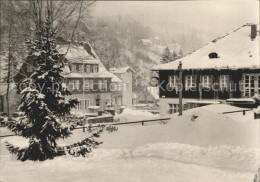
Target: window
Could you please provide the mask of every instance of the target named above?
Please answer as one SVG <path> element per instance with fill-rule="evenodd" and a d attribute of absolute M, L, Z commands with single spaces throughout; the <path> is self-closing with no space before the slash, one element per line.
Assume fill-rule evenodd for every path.
<path fill-rule="evenodd" d="M 178 77 L 175 75 L 170 75 L 169 77 L 168 84 L 169 82 L 169 87 L 174 88 L 172 87 L 177 87 L 178 81 Z"/>
<path fill-rule="evenodd" d="M 255 76 L 251 75 L 245 75 L 244 78 L 244 96 L 247 97 L 253 97 L 255 93 L 255 84 L 254 82 Z"/>
<path fill-rule="evenodd" d="M 94 89 L 93 88 L 93 80 L 91 79 L 85 79 L 84 82 L 84 90 Z"/>
<path fill-rule="evenodd" d="M 93 65 L 93 73 L 97 73 L 98 71 L 98 66 L 97 65 Z"/>
<path fill-rule="evenodd" d="M 83 65 L 81 64 L 78 65 L 79 69 L 78 67 L 78 72 L 83 72 Z"/>
<path fill-rule="evenodd" d="M 103 83 L 103 88 L 106 89 L 107 89 L 107 80 L 104 80 Z"/>
<path fill-rule="evenodd" d="M 79 90 L 79 86 L 80 86 L 79 80 L 75 80 L 75 87 L 78 91 Z"/>
<path fill-rule="evenodd" d="M 169 109 L 168 113 L 171 114 L 179 112 L 179 104 L 169 104 Z"/>
<path fill-rule="evenodd" d="M 90 101 L 89 100 L 85 100 L 85 109 L 87 109 L 90 105 Z"/>
<path fill-rule="evenodd" d="M 71 72 L 76 72 L 76 66 L 77 65 L 73 64 L 71 66 Z"/>
<path fill-rule="evenodd" d="M 76 72 L 79 72 L 79 66 L 80 65 L 76 64 Z"/>
<path fill-rule="evenodd" d="M 96 106 L 100 106 L 100 99 L 96 99 Z"/>
<path fill-rule="evenodd" d="M 117 86 L 117 91 L 122 91 L 122 83 L 118 83 Z"/>
<path fill-rule="evenodd" d="M 229 82 L 230 78 L 229 80 L 229 75 L 220 75 L 220 83 L 219 83 L 220 85 L 220 89 L 223 90 L 225 89 L 226 91 L 228 88 Z"/>
<path fill-rule="evenodd" d="M 79 80 L 69 80 L 69 85 L 68 85 L 70 89 L 76 90 L 74 89 L 79 90 L 79 86 L 80 86 Z"/>
<path fill-rule="evenodd" d="M 104 87 L 103 86 L 102 80 L 98 80 L 98 87 L 100 90 Z"/>
<path fill-rule="evenodd" d="M 196 87 L 196 76 L 194 75 L 188 75 L 186 76 L 185 85 L 186 89 L 193 88 L 191 87 Z"/>
<path fill-rule="evenodd" d="M 90 101 L 88 100 L 79 100 L 79 103 L 76 107 L 76 109 L 87 109 L 90 105 Z"/>
<path fill-rule="evenodd" d="M 98 80 L 98 85 L 99 89 L 103 89 L 101 90 L 107 89 L 107 80 Z"/>
<path fill-rule="evenodd" d="M 218 54 L 215 52 L 211 52 L 208 56 L 210 59 L 217 58 L 219 58 Z"/>
<path fill-rule="evenodd" d="M 84 70 L 86 73 L 90 73 L 91 71 L 91 66 L 89 65 L 85 65 Z"/>
<path fill-rule="evenodd" d="M 209 88 L 213 82 L 213 77 L 210 75 L 203 75 L 202 78 L 202 86 L 205 87 Z"/>

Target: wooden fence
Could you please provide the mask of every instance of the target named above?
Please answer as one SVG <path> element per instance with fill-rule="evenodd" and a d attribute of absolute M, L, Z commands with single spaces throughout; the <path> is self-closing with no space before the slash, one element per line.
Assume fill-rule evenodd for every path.
<path fill-rule="evenodd" d="M 143 124 L 147 122 L 151 122 L 166 121 L 172 119 L 170 118 L 162 118 L 158 119 L 144 120 L 136 121 L 128 122 L 116 123 L 106 124 L 102 124 L 102 126 L 107 126 L 114 125 L 112 126 L 121 125 L 134 124 L 141 123 L 143 125 L 145 125 Z M 74 129 L 83 129 L 83 132 L 85 132 L 85 128 L 89 127 L 87 126 L 80 126 L 82 127 L 78 127 Z M 93 126 L 91 127 L 99 127 L 95 125 Z"/>
<path fill-rule="evenodd" d="M 250 109 L 245 109 L 243 110 L 231 111 L 227 112 L 223 112 L 220 114 L 227 114 L 239 112 L 242 112 L 244 116 L 246 113 L 246 111 L 253 111 Z"/>
<path fill-rule="evenodd" d="M 136 121 L 128 122 L 116 123 L 106 124 L 102 124 L 102 126 L 119 125 L 124 125 L 131 124 L 142 123 L 140 124 L 145 125 L 143 124 L 147 122 L 151 122 L 166 121 L 172 119 L 170 118 L 160 118 L 160 119 L 144 120 Z M 83 133 L 84 132 L 86 131 L 84 130 L 90 126 L 81 126 L 74 129 L 83 129 Z M 1 137 L 17 136 L 15 134 L 11 134 L 9 135 L 4 135 L 0 136 Z M 98 124 L 97 126 L 94 125 L 94 126 L 91 127 L 98 127 Z"/>

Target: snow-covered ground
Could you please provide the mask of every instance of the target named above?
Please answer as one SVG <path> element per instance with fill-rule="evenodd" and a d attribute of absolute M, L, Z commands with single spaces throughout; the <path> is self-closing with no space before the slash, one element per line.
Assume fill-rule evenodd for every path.
<path fill-rule="evenodd" d="M 147 181 L 200 182 L 252 182 L 257 169 L 259 136 L 259 121 L 253 119 L 253 112 L 249 111 L 244 117 L 242 113 L 226 114 L 219 114 L 223 112 L 238 110 L 236 107 L 217 104 L 189 110 L 184 112 L 183 116 L 171 115 L 171 118 L 166 125 L 160 122 L 150 123 L 143 126 L 140 124 L 135 124 L 118 126 L 118 131 L 111 133 L 103 133 L 100 139 L 104 143 L 87 158 L 76 158 L 69 156 L 64 156 L 42 162 L 34 162 L 30 161 L 22 162 L 16 160 L 14 156 L 9 154 L 7 150 L 4 146 L 4 141 L 7 140 L 12 143 L 22 146 L 26 144 L 26 140 L 16 137 L 1 138 L 1 162 L 0 181 L 92 181 L 111 181 L 115 182 L 128 181 Z M 59 142 L 60 145 L 69 144 L 84 138 L 88 135 L 80 130 L 76 130 L 71 138 L 64 141 Z M 5 129 L 1 128 L 1 135 L 8 132 Z M 198 116 L 194 121 L 190 121 L 193 116 Z M 133 115 L 132 120 L 138 120 Z"/>

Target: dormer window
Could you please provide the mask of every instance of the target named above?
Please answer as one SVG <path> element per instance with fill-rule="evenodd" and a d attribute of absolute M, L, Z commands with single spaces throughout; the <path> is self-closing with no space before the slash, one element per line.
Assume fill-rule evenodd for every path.
<path fill-rule="evenodd" d="M 93 65 L 93 73 L 97 73 L 98 71 L 98 65 Z"/>
<path fill-rule="evenodd" d="M 99 71 L 98 64 L 77 64 L 73 63 L 75 64 L 71 64 L 71 72 L 76 72 L 81 73 L 85 72 L 86 73 L 97 73 Z"/>
<path fill-rule="evenodd" d="M 208 56 L 210 59 L 219 58 L 218 54 L 215 52 L 211 52 Z"/>
<path fill-rule="evenodd" d="M 84 68 L 84 72 L 89 73 L 91 72 L 91 65 L 87 64 L 89 65 L 85 65 Z"/>
<path fill-rule="evenodd" d="M 83 72 L 83 64 L 76 64 L 76 72 Z"/>
<path fill-rule="evenodd" d="M 76 72 L 76 66 L 77 65 L 73 64 L 71 66 L 71 72 Z"/>
<path fill-rule="evenodd" d="M 79 64 L 78 67 L 78 72 L 83 72 L 83 64 Z"/>

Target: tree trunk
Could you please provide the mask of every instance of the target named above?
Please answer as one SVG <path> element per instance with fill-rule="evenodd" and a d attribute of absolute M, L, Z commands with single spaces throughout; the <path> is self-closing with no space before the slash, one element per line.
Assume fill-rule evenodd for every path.
<path fill-rule="evenodd" d="M 9 26 L 8 39 L 8 45 L 9 43 L 8 52 L 8 66 L 7 71 L 8 69 L 7 78 L 7 90 L 6 95 L 7 111 L 7 117 L 11 116 L 10 115 L 10 106 L 9 102 L 10 96 L 9 97 L 10 92 L 10 88 L 11 72 L 11 63 L 12 55 L 11 51 L 13 50 L 11 50 L 12 44 L 12 31 L 13 21 L 11 21 Z"/>

